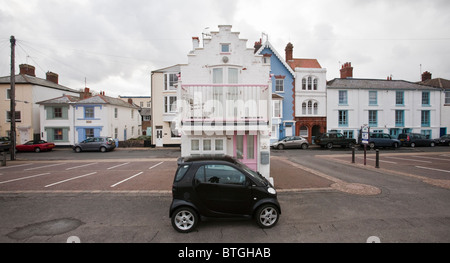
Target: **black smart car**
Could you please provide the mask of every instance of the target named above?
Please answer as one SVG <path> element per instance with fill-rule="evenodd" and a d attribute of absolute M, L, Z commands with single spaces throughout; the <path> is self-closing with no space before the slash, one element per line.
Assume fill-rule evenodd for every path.
<path fill-rule="evenodd" d="M 276 191 L 267 179 L 232 157 L 228 156 L 213 156 L 203 156 L 182 158 L 178 159 L 178 168 L 175 175 L 172 191 L 173 198 L 169 213 L 173 228 L 179 232 L 185 233 L 193 231 L 202 217 L 217 217 L 221 218 L 232 217 L 253 217 L 261 228 L 272 228 L 278 221 L 281 210 Z"/>

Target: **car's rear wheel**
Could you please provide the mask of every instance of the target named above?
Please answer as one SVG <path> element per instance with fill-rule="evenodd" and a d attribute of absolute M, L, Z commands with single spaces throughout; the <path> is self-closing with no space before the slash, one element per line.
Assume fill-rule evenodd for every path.
<path fill-rule="evenodd" d="M 37 153 L 41 152 L 41 149 L 38 147 L 37 147 L 33 150 Z"/>
<path fill-rule="evenodd" d="M 333 143 L 330 142 L 326 144 L 326 146 L 328 149 L 332 149 L 333 147 Z"/>
<path fill-rule="evenodd" d="M 106 152 L 107 148 L 106 150 L 106 147 L 100 147 L 100 151 L 102 152 Z"/>
<path fill-rule="evenodd" d="M 308 144 L 305 143 L 301 145 L 302 150 L 303 149 L 307 149 L 308 148 Z"/>
<path fill-rule="evenodd" d="M 284 149 L 284 145 L 283 144 L 279 144 L 277 148 L 280 150 L 283 150 Z"/>
<path fill-rule="evenodd" d="M 176 231 L 180 232 L 181 233 L 187 233 L 193 231 L 196 227 L 198 223 L 198 216 L 196 212 L 196 211 L 191 208 L 187 207 L 181 207 L 183 208 L 178 208 L 173 214 L 172 218 L 171 219 L 172 225 Z"/>
<path fill-rule="evenodd" d="M 277 209 L 274 205 L 270 204 L 265 204 L 267 205 L 261 205 L 256 212 L 256 216 L 255 216 L 257 224 L 262 228 L 270 228 L 274 226 L 278 221 L 279 217 L 279 214 Z"/>
<path fill-rule="evenodd" d="M 410 147 L 414 148 L 416 146 L 415 143 L 411 143 L 410 146 Z"/>

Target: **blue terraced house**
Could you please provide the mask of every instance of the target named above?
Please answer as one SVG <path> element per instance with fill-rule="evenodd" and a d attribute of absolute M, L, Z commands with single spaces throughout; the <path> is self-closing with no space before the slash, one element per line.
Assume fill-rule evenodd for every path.
<path fill-rule="evenodd" d="M 272 143 L 287 136 L 291 136 L 295 135 L 294 106 L 294 77 L 295 73 L 292 69 L 279 54 L 267 39 L 263 44 L 261 38 L 260 41 L 255 42 L 255 53 L 259 55 L 263 55 L 263 63 L 270 63 L 272 83 L 272 119 L 271 142 Z"/>

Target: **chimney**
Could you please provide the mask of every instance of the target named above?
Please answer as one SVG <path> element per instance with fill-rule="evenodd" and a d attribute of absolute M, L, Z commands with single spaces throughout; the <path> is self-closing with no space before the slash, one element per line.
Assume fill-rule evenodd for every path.
<path fill-rule="evenodd" d="M 293 44 L 289 42 L 286 47 L 285 50 L 286 57 L 286 61 L 288 62 L 293 60 Z"/>
<path fill-rule="evenodd" d="M 430 72 L 426 71 L 422 74 L 422 81 L 424 81 L 432 79 L 432 74 Z"/>
<path fill-rule="evenodd" d="M 20 70 L 20 74 L 23 75 L 27 75 L 31 76 L 36 77 L 35 72 L 35 67 L 27 64 L 22 64 L 20 65 L 19 66 Z"/>
<path fill-rule="evenodd" d="M 54 73 L 49 71 L 49 72 L 46 73 L 46 80 L 50 81 L 54 83 L 58 84 L 58 74 Z"/>
<path fill-rule="evenodd" d="M 130 98 L 128 98 L 128 103 L 132 105 L 133 105 L 133 100 Z"/>
<path fill-rule="evenodd" d="M 256 53 L 262 46 L 262 39 L 259 39 L 261 40 L 255 42 L 254 47 L 254 53 Z"/>
<path fill-rule="evenodd" d="M 82 99 L 84 99 L 88 98 L 92 96 L 92 93 L 91 93 L 89 88 L 85 87 L 84 90 L 80 95 Z"/>
<path fill-rule="evenodd" d="M 342 79 L 351 78 L 353 78 L 353 67 L 351 66 L 351 62 L 347 62 L 343 64 L 341 69 L 340 70 L 340 74 Z"/>
<path fill-rule="evenodd" d="M 192 37 L 193 48 L 194 50 L 199 47 L 199 37 Z"/>

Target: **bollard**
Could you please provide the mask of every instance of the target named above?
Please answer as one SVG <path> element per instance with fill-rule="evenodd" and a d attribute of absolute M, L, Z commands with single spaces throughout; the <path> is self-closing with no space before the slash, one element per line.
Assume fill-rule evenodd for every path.
<path fill-rule="evenodd" d="M 355 147 L 352 147 L 352 163 L 355 163 Z"/>
<path fill-rule="evenodd" d="M 1 166 L 6 166 L 6 154 L 7 156 L 6 151 L 3 151 L 2 153 L 2 157 Z"/>
<path fill-rule="evenodd" d="M 375 168 L 380 168 L 379 165 L 379 149 L 376 149 L 376 161 Z"/>

